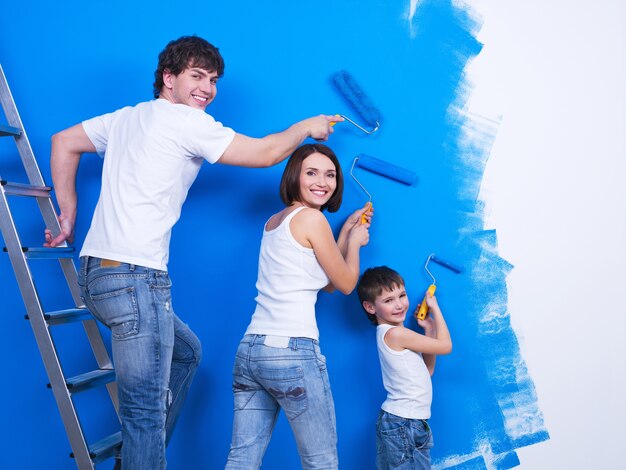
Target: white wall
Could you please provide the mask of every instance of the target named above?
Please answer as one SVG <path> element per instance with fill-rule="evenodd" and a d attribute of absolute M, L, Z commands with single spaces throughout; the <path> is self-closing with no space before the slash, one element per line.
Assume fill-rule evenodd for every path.
<path fill-rule="evenodd" d="M 469 3 L 485 20 L 478 39 L 486 46 L 468 70 L 475 88 L 470 105 L 472 111 L 501 121 L 486 171 L 480 198 L 487 202 L 487 228 L 497 229 L 500 255 L 516 266 L 508 278 L 510 311 L 522 351 L 535 385 L 551 440 L 520 450 L 521 469 L 607 469 L 624 468 L 626 362 L 626 182 L 626 1 L 602 0 L 594 2 L 521 0 L 476 0 Z"/>

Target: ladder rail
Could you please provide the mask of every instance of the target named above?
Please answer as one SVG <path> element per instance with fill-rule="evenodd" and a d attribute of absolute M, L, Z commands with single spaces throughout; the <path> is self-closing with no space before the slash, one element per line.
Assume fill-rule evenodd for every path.
<path fill-rule="evenodd" d="M 0 100 L 8 122 L 12 126 L 21 130 L 20 135 L 14 137 L 21 158 L 25 168 L 29 182 L 33 186 L 46 186 L 37 163 L 20 116 L 1 65 L 0 66 Z M 99 368 L 103 369 L 114 368 L 95 320 L 91 319 L 82 322 L 89 342 Z M 77 307 L 84 307 L 77 280 L 76 267 L 72 259 L 60 258 L 59 262 L 75 305 Z M 55 237 L 61 232 L 61 228 L 52 199 L 48 197 L 35 197 L 46 227 Z M 108 392 L 119 419 L 119 404 L 116 382 L 107 384 Z M 60 246 L 69 246 L 66 242 Z"/>
<path fill-rule="evenodd" d="M 29 267 L 21 247 L 20 239 L 15 227 L 4 189 L 0 187 L 0 227 L 11 263 L 17 279 L 19 288 L 26 307 L 32 329 L 43 360 L 45 369 L 49 379 L 55 400 L 59 409 L 70 444 L 74 452 L 77 464 L 81 470 L 95 468 L 89 455 L 87 444 L 72 402 L 70 393 L 67 387 L 61 365 L 53 345 L 53 340 L 48 329 Z"/>
<path fill-rule="evenodd" d="M 40 212 L 46 226 L 55 237 L 62 231 L 54 205 L 43 179 L 3 70 L 0 64 L 0 102 L 9 125 L 3 127 L 2 136 L 11 135 L 15 142 L 30 185 L 8 184 L 10 191 L 5 191 L 3 180 L 0 186 L 0 227 L 28 316 L 60 414 L 72 449 L 72 456 L 80 470 L 94 470 L 96 463 L 113 454 L 115 448 L 103 449 L 103 454 L 90 450 L 85 438 L 72 398 L 72 392 L 68 386 L 68 381 L 64 374 L 33 278 L 28 262 L 28 257 L 23 251 L 7 198 L 7 194 L 35 197 Z M 100 370 L 113 370 L 112 362 L 95 319 L 92 317 L 81 321 L 97 363 Z M 85 308 L 78 285 L 76 266 L 72 257 L 59 256 L 58 259 L 75 306 Z M 119 421 L 119 407 L 116 381 L 106 383 L 107 390 Z M 69 247 L 66 241 L 60 246 Z"/>
<path fill-rule="evenodd" d="M 13 137 L 16 144 L 30 184 L 37 186 L 45 186 L 41 173 L 37 165 L 31 146 L 14 101 L 3 70 L 0 64 L 0 102 L 3 108 L 8 124 L 21 130 L 21 135 Z"/>

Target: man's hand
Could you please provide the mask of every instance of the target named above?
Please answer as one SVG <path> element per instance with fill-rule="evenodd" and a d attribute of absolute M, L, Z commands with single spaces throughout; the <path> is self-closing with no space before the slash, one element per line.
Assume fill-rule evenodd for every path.
<path fill-rule="evenodd" d="M 58 218 L 61 229 L 60 233 L 55 237 L 52 236 L 52 232 L 48 229 L 45 230 L 45 240 L 44 247 L 52 248 L 62 244 L 65 242 L 72 243 L 74 239 L 74 221 L 67 217 L 61 214 Z"/>
<path fill-rule="evenodd" d="M 337 115 L 329 116 L 331 115 L 321 115 L 314 117 L 301 121 L 307 127 L 309 136 L 318 141 L 326 141 L 330 135 L 334 132 L 333 125 L 337 122 L 345 121 L 342 117 Z"/>

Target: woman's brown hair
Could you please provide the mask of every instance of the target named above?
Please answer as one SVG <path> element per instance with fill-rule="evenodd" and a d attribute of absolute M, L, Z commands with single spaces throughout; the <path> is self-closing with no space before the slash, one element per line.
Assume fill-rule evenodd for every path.
<path fill-rule="evenodd" d="M 336 187 L 332 197 L 319 209 L 322 211 L 326 209 L 330 212 L 336 212 L 341 206 L 343 190 L 343 176 L 340 164 L 334 152 L 327 145 L 317 144 L 306 144 L 297 148 L 290 157 L 283 173 L 280 185 L 280 196 L 285 205 L 289 206 L 296 201 L 301 202 L 300 185 L 300 175 L 302 167 L 302 162 L 309 156 L 314 153 L 319 153 L 328 157 L 334 165 L 336 170 Z"/>

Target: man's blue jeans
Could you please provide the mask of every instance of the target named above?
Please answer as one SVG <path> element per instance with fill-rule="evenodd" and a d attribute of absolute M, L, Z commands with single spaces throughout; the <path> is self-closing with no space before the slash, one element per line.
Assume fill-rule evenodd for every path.
<path fill-rule="evenodd" d="M 130 264 L 112 262 L 91 257 L 82 257 L 78 280 L 83 300 L 93 315 L 111 330 L 112 350 L 119 396 L 119 409 L 122 426 L 122 469 L 127 470 L 157 470 L 166 468 L 165 448 L 180 412 L 201 357 L 201 346 L 197 337 L 174 313 L 171 298 L 171 282 L 166 272 Z"/>
<path fill-rule="evenodd" d="M 377 470 L 427 470 L 431 469 L 430 450 L 433 446 L 433 439 L 431 430 L 426 420 L 403 418 L 381 410 L 377 422 Z"/>
<path fill-rule="evenodd" d="M 303 469 L 338 469 L 335 411 L 326 368 L 326 359 L 320 352 L 318 341 L 307 338 L 289 338 L 287 347 L 270 346 L 272 337 L 261 335 L 245 335 L 237 350 L 233 374 L 234 415 L 232 440 L 226 470 L 259 469 L 280 410 L 284 411 L 295 437 Z"/>

